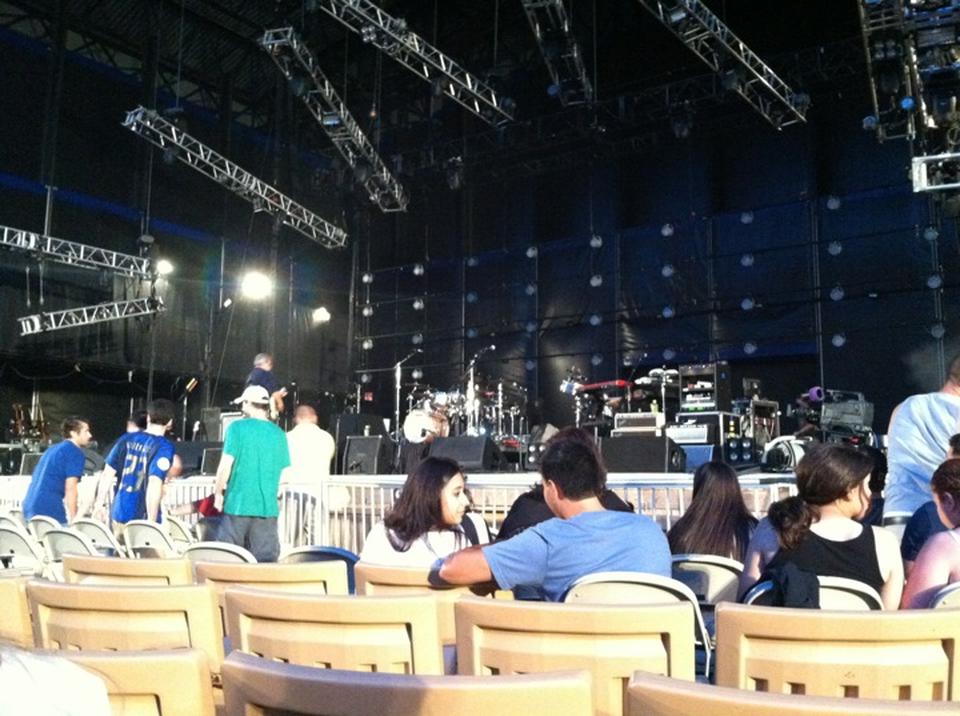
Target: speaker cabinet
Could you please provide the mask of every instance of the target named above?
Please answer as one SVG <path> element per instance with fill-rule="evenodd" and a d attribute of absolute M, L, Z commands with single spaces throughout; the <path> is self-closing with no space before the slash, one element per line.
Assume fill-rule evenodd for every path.
<path fill-rule="evenodd" d="M 608 472 L 665 472 L 684 472 L 686 468 L 686 454 L 672 439 L 654 436 L 634 435 L 630 436 L 606 437 L 601 439 L 601 452 Z"/>
<path fill-rule="evenodd" d="M 392 442 L 382 435 L 362 436 L 348 435 L 346 439 L 344 454 L 343 474 L 389 474 L 392 470 Z"/>
<path fill-rule="evenodd" d="M 431 445 L 429 456 L 434 457 L 443 457 L 452 459 L 458 462 L 465 471 L 482 472 L 494 472 L 500 470 L 504 463 L 503 455 L 498 446 L 487 436 L 464 436 L 459 436 L 435 439 Z"/>

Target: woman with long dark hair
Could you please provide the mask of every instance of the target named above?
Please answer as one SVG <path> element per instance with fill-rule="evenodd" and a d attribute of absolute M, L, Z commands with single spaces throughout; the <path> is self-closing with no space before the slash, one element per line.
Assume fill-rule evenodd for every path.
<path fill-rule="evenodd" d="M 360 556 L 361 561 L 392 566 L 426 567 L 454 552 L 472 545 L 489 542 L 489 533 L 483 520 L 468 511 L 470 501 L 462 471 L 457 462 L 448 458 L 428 457 L 418 464 L 409 475 L 396 502 L 383 521 L 374 525 L 367 537 Z"/>
<path fill-rule="evenodd" d="M 885 609 L 897 609 L 903 586 L 903 571 L 896 536 L 884 529 L 858 523 L 869 507 L 868 479 L 873 468 L 873 460 L 869 455 L 848 445 L 823 444 L 810 447 L 796 469 L 797 495 L 770 505 L 767 519 L 762 520 L 749 546 L 740 585 L 740 595 L 778 568 L 792 564 L 801 570 L 821 576 L 843 577 L 864 582 L 880 592 Z"/>
<path fill-rule="evenodd" d="M 746 507 L 736 472 L 726 463 L 715 461 L 701 464 L 694 473 L 692 499 L 687 509 L 667 534 L 672 554 L 708 554 L 731 558 L 739 561 L 743 560 L 752 534 L 758 522 Z"/>

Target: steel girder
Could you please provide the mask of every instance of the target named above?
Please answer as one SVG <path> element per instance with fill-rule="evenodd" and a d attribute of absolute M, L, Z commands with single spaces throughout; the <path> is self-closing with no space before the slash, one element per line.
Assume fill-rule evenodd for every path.
<path fill-rule="evenodd" d="M 557 90 L 559 99 L 564 106 L 591 102 L 593 98 L 593 88 L 584 65 L 581 51 L 572 30 L 563 0 L 522 0 L 522 5 L 532 29 L 551 78 Z"/>
<path fill-rule="evenodd" d="M 159 298 L 151 296 L 137 299 L 98 304 L 89 306 L 31 315 L 18 318 L 21 336 L 27 336 L 66 328 L 79 327 L 115 320 L 156 314 L 165 310 L 164 304 Z"/>

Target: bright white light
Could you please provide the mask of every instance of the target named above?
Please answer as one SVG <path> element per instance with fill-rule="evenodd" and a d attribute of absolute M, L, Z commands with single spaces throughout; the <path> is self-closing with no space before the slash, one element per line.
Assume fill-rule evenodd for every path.
<path fill-rule="evenodd" d="M 325 324 L 331 320 L 331 313 L 324 307 L 319 307 L 312 312 L 312 319 L 314 324 Z"/>
<path fill-rule="evenodd" d="M 412 345 L 419 345 L 423 343 L 423 336 L 420 332 L 412 335 L 411 340 Z"/>
<path fill-rule="evenodd" d="M 373 273 L 367 272 L 363 274 L 361 279 L 364 284 L 371 284 L 374 279 Z"/>
<path fill-rule="evenodd" d="M 675 311 L 673 307 L 668 305 L 662 309 L 661 313 L 662 317 L 667 319 L 671 318 L 675 315 Z"/>
<path fill-rule="evenodd" d="M 424 309 L 424 300 L 421 298 L 416 298 L 412 304 L 412 308 L 417 311 L 420 311 Z"/>
<path fill-rule="evenodd" d="M 836 210 L 840 208 L 842 202 L 839 197 L 835 196 L 829 196 L 826 203 L 828 210 Z"/>
<path fill-rule="evenodd" d="M 832 336 L 831 341 L 832 345 L 837 348 L 840 348 L 844 346 L 846 342 L 845 334 L 841 333 L 837 333 Z"/>
<path fill-rule="evenodd" d="M 841 254 L 843 250 L 842 244 L 838 241 L 832 241 L 828 244 L 827 249 L 828 253 L 832 256 L 837 256 Z"/>
<path fill-rule="evenodd" d="M 226 298 L 223 302 L 222 307 L 225 308 L 229 308 L 233 303 L 233 302 L 232 298 Z"/>
<path fill-rule="evenodd" d="M 663 265 L 661 269 L 661 273 L 662 277 L 667 278 L 672 277 L 675 273 L 675 269 L 673 265 L 668 263 Z"/>
<path fill-rule="evenodd" d="M 830 294 L 830 298 L 834 301 L 841 301 L 845 296 L 845 292 L 841 285 L 836 285 L 831 289 Z"/>
<path fill-rule="evenodd" d="M 757 349 L 757 345 L 753 342 L 748 341 L 744 344 L 743 348 L 744 354 L 751 355 L 755 353 Z"/>
<path fill-rule="evenodd" d="M 161 276 L 165 276 L 171 274 L 174 270 L 174 266 L 169 260 L 165 259 L 159 259 L 156 264 L 156 270 L 157 274 Z"/>
<path fill-rule="evenodd" d="M 590 277 L 590 286 L 595 288 L 600 287 L 603 283 L 603 278 L 601 274 L 596 274 Z"/>
<path fill-rule="evenodd" d="M 740 306 L 743 311 L 750 311 L 754 309 L 756 304 L 754 298 L 747 296 L 749 297 L 744 297 L 741 301 Z"/>
<path fill-rule="evenodd" d="M 665 223 L 661 228 L 661 235 L 664 237 L 669 237 L 674 235 L 675 230 L 673 225 L 669 223 Z"/>
<path fill-rule="evenodd" d="M 943 282 L 942 277 L 938 274 L 933 274 L 928 277 L 926 283 L 927 287 L 931 289 L 938 289 L 942 286 Z"/>
<path fill-rule="evenodd" d="M 423 264 L 414 264 L 412 271 L 415 276 L 422 276 L 425 270 Z"/>
<path fill-rule="evenodd" d="M 363 350 L 368 351 L 373 348 L 373 340 L 369 338 L 363 340 L 361 346 Z"/>
<path fill-rule="evenodd" d="M 924 229 L 923 236 L 927 241 L 936 241 L 939 236 L 939 230 L 934 226 L 929 226 Z"/>
<path fill-rule="evenodd" d="M 933 338 L 939 339 L 943 338 L 946 332 L 945 326 L 941 323 L 936 323 L 931 326 L 929 330 Z"/>
<path fill-rule="evenodd" d="M 372 377 L 371 375 L 367 373 L 363 373 L 360 377 L 360 382 L 363 384 L 367 384 L 371 381 Z"/>
<path fill-rule="evenodd" d="M 242 294 L 247 298 L 255 301 L 262 300 L 270 296 L 273 291 L 273 283 L 269 276 L 259 271 L 250 271 L 242 277 L 240 286 Z"/>
<path fill-rule="evenodd" d="M 374 309 L 372 305 L 366 304 L 362 309 L 362 315 L 365 317 L 370 317 L 374 314 Z"/>
<path fill-rule="evenodd" d="M 603 362 L 603 355 L 596 353 L 591 356 L 591 364 L 594 366 L 600 366 Z"/>
<path fill-rule="evenodd" d="M 603 243 L 603 238 L 599 235 L 594 234 L 591 238 L 589 244 L 591 248 L 598 249 L 602 247 Z"/>
<path fill-rule="evenodd" d="M 419 381 L 423 376 L 423 370 L 417 368 L 411 371 L 411 376 L 415 381 Z"/>
<path fill-rule="evenodd" d="M 535 246 L 529 246 L 526 251 L 526 256 L 531 259 L 536 258 L 538 254 L 538 248 Z"/>
<path fill-rule="evenodd" d="M 741 266 L 746 268 L 754 265 L 755 259 L 754 255 L 750 253 L 746 253 L 741 256 L 740 261 Z"/>
<path fill-rule="evenodd" d="M 598 314 L 592 314 L 589 318 L 589 325 L 596 327 L 602 325 L 602 317 Z"/>

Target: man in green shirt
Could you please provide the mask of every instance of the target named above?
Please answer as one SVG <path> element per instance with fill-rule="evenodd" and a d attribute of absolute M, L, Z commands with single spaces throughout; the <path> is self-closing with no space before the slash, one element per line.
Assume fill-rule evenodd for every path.
<path fill-rule="evenodd" d="M 277 499 L 281 473 L 291 463 L 285 433 L 268 419 L 270 397 L 266 389 L 261 386 L 250 385 L 244 390 L 243 395 L 234 402 L 240 404 L 245 418 L 231 424 L 228 428 L 218 469 L 215 496 L 215 507 L 224 513 L 218 533 L 219 540 L 245 547 L 261 562 L 276 562 L 280 550 L 277 522 L 279 512 Z"/>

